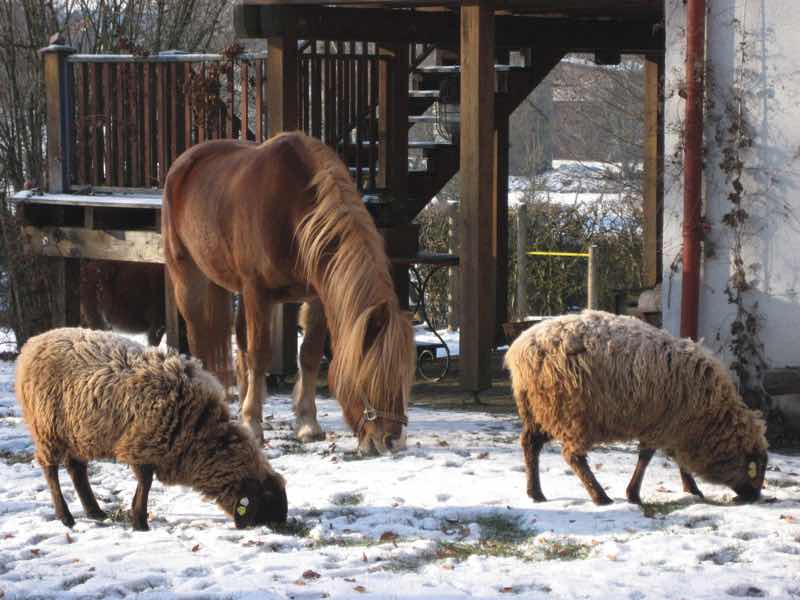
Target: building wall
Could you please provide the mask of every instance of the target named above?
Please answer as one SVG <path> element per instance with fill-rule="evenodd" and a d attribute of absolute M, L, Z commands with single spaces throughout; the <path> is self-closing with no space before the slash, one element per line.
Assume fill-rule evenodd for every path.
<path fill-rule="evenodd" d="M 796 0 L 708 0 L 707 53 L 708 60 L 707 109 L 705 120 L 704 212 L 711 227 L 707 236 L 715 254 L 702 260 L 699 321 L 700 333 L 707 345 L 730 361 L 735 357 L 730 348 L 731 326 L 736 319 L 736 306 L 729 302 L 725 290 L 733 273 L 735 237 L 731 228 L 723 224 L 723 217 L 733 206 L 728 196 L 734 189 L 732 178 L 721 166 L 724 148 L 732 148 L 730 129 L 742 101 L 744 120 L 752 130 L 752 146 L 738 149 L 743 165 L 741 205 L 748 213 L 742 231 L 744 269 L 752 289 L 744 294 L 746 308 L 758 314 L 757 338 L 763 343 L 763 354 L 769 366 L 800 365 L 800 55 L 797 50 L 800 39 L 800 14 Z M 683 192 L 681 134 L 685 103 L 679 92 L 685 72 L 685 8 L 683 0 L 665 0 L 667 45 L 666 66 L 665 137 L 666 159 L 664 221 L 664 252 L 662 302 L 665 327 L 676 335 L 679 331 L 680 319 L 681 274 L 680 263 Z"/>

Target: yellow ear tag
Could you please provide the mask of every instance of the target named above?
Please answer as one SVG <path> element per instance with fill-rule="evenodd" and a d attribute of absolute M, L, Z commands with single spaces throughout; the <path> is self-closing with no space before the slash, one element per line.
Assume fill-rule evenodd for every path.
<path fill-rule="evenodd" d="M 244 516 L 246 512 L 246 508 L 243 506 L 239 506 L 237 509 L 237 511 L 240 516 Z"/>
<path fill-rule="evenodd" d="M 755 479 L 757 476 L 757 466 L 755 462 L 751 461 L 748 466 L 748 472 L 747 470 L 748 475 L 751 479 Z"/>

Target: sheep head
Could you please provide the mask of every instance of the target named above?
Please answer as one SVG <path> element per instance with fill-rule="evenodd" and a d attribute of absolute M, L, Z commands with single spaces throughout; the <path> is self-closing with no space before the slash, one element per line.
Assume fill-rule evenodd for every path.
<path fill-rule="evenodd" d="M 242 480 L 238 486 L 236 502 L 231 511 L 237 528 L 243 528 L 274 523 L 285 523 L 287 519 L 288 504 L 283 477 L 274 473 L 268 473 L 258 479 L 248 477 Z"/>

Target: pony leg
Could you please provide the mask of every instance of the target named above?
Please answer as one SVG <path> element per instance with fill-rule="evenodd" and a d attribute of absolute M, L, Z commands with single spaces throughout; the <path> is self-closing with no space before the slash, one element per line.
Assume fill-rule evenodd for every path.
<path fill-rule="evenodd" d="M 100 507 L 92 490 L 88 477 L 87 464 L 84 462 L 70 457 L 66 462 L 66 467 L 87 517 L 98 520 L 105 519 L 107 515 Z"/>
<path fill-rule="evenodd" d="M 527 478 L 527 495 L 536 502 L 542 502 L 546 501 L 541 488 L 539 472 L 539 459 L 541 451 L 544 445 L 551 437 L 534 424 L 530 425 L 526 424 L 520 436 L 520 441 L 523 449 Z"/>
<path fill-rule="evenodd" d="M 640 491 L 643 478 L 648 465 L 655 453 L 655 449 L 639 446 L 639 458 L 635 470 L 626 490 L 626 495 L 629 502 L 635 504 L 641 504 Z"/>
<path fill-rule="evenodd" d="M 316 299 L 303 305 L 300 315 L 300 322 L 304 332 L 304 336 L 299 355 L 299 364 L 300 376 L 295 385 L 293 407 L 296 420 L 295 429 L 298 438 L 303 442 L 321 441 L 325 439 L 325 434 L 318 422 L 315 399 L 317 380 L 327 332 L 323 308 L 320 300 Z"/>
<path fill-rule="evenodd" d="M 563 457 L 584 485 L 595 504 L 600 505 L 612 504 L 612 500 L 608 496 L 593 474 L 588 464 L 586 455 L 572 452 L 565 447 L 562 451 Z"/>
<path fill-rule="evenodd" d="M 247 314 L 246 325 L 247 347 L 247 391 L 242 406 L 242 421 L 249 427 L 258 443 L 263 443 L 263 403 L 266 396 L 266 385 L 265 376 L 271 360 L 271 351 L 270 324 L 275 303 L 271 298 L 266 298 L 255 290 L 251 288 L 244 288 L 242 295 L 242 300 Z"/>
<path fill-rule="evenodd" d="M 240 408 L 243 406 L 248 390 L 248 362 L 247 347 L 246 314 L 242 298 L 239 297 L 235 321 L 235 335 L 237 346 L 237 352 L 234 361 L 239 396 Z"/>

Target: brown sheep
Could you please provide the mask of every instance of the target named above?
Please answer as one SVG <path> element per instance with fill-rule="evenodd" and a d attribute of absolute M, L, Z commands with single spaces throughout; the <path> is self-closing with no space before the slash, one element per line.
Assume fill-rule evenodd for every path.
<path fill-rule="evenodd" d="M 639 320 L 597 311 L 587 311 L 545 321 L 528 329 L 510 346 L 504 362 L 511 372 L 513 392 L 523 427 L 521 438 L 525 459 L 529 494 L 536 502 L 545 500 L 540 487 L 538 460 L 543 445 L 553 437 L 563 444 L 562 456 L 581 480 L 595 503 L 606 504 L 612 502 L 589 469 L 585 455 L 595 444 L 636 439 L 640 444 L 639 461 L 626 492 L 629 502 L 640 503 L 639 489 L 648 463 L 656 449 L 662 449 L 678 462 L 686 491 L 701 495 L 690 473 L 695 473 L 711 482 L 730 486 L 744 502 L 759 498 L 767 462 L 766 428 L 760 414 L 745 407 L 728 370 L 700 345 L 687 339 L 678 339 Z"/>
<path fill-rule="evenodd" d="M 75 328 L 61 328 L 33 337 L 23 346 L 17 362 L 16 395 L 36 446 L 35 456 L 42 467 L 51 492 L 57 518 L 70 527 L 75 523 L 61 492 L 58 479 L 59 463 L 65 465 L 88 518 L 105 518 L 91 490 L 87 474 L 87 462 L 96 459 L 113 459 L 130 465 L 138 481 L 132 507 L 133 529 L 147 530 L 147 500 L 154 473 L 162 483 L 192 486 L 232 516 L 237 527 L 287 521 L 287 503 L 284 479 L 272 469 L 248 431 L 230 418 L 220 383 L 195 360 L 150 348 L 111 333 Z"/>

